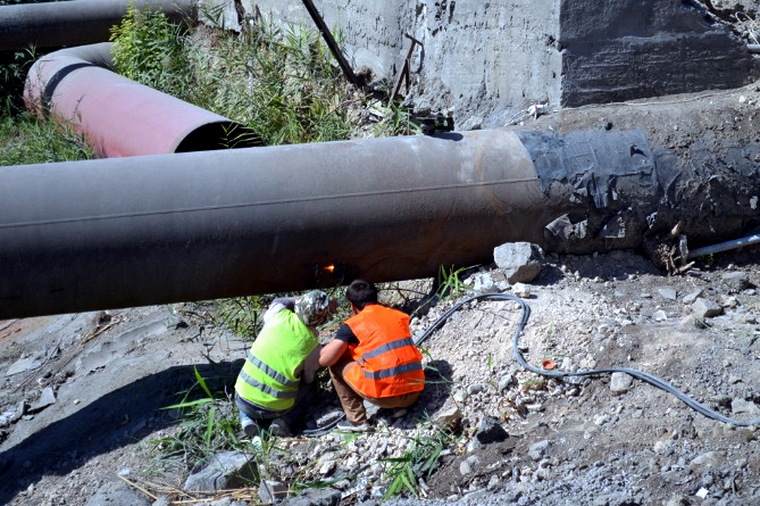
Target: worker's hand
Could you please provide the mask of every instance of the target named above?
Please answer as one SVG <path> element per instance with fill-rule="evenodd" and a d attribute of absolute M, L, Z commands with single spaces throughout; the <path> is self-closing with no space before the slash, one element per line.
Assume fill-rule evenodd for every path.
<path fill-rule="evenodd" d="M 341 356 L 347 351 L 348 347 L 347 343 L 338 339 L 334 339 L 322 347 L 319 358 L 319 365 L 322 367 L 328 367 L 336 363 Z"/>

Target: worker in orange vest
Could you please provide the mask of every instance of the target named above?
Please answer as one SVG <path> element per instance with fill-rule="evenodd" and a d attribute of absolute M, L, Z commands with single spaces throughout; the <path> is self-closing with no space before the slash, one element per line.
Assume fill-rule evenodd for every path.
<path fill-rule="evenodd" d="M 416 402 L 424 388 L 425 379 L 422 363 L 422 355 L 413 342 L 409 326 L 409 316 L 402 312 L 378 304 L 378 293 L 374 284 L 361 280 L 355 280 L 346 288 L 346 297 L 350 303 L 353 315 L 338 329 L 334 338 L 320 350 L 319 366 L 329 367 L 333 385 L 348 419 L 337 426 L 342 429 L 359 432 L 369 428 L 363 399 L 379 407 L 390 409 L 405 408 Z"/>

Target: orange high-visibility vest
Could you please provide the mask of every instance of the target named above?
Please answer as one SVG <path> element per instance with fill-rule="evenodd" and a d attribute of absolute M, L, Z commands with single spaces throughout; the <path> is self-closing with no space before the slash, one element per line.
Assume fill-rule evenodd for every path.
<path fill-rule="evenodd" d="M 374 398 L 392 397 L 424 390 L 424 373 L 421 362 L 423 356 L 412 341 L 409 326 L 409 316 L 399 311 L 376 304 L 370 304 L 356 315 L 348 319 L 346 323 L 358 339 L 359 344 L 349 345 L 349 353 L 358 366 L 351 368 L 346 372 L 345 379 L 354 389 L 365 397 Z"/>

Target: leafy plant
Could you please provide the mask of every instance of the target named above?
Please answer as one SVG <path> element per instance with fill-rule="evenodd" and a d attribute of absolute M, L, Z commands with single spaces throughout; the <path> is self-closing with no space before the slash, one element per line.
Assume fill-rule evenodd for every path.
<path fill-rule="evenodd" d="M 184 50 L 183 37 L 186 29 L 180 24 L 173 23 L 164 12 L 139 9 L 132 4 L 120 24 L 112 27 L 110 39 L 113 43 L 112 49 L 114 69 L 126 77 L 156 89 L 161 90 L 183 99 L 187 96 L 187 88 L 190 84 L 187 78 L 189 74 Z"/>
<path fill-rule="evenodd" d="M 466 290 L 464 285 L 461 280 L 462 275 L 474 267 L 463 267 L 456 270 L 453 266 L 447 271 L 444 266 L 441 265 L 437 281 L 438 283 L 438 289 L 436 290 L 436 294 L 440 300 L 441 299 L 448 297 L 456 298 L 462 295 Z"/>
<path fill-rule="evenodd" d="M 390 106 L 377 105 L 374 109 L 375 113 L 379 115 L 380 119 L 373 127 L 372 132 L 374 137 L 384 137 L 404 135 L 418 135 L 422 133 L 420 126 L 416 123 L 412 121 L 412 114 L 406 107 L 394 101 Z"/>
<path fill-rule="evenodd" d="M 68 125 L 60 125 L 48 120 L 38 118 L 28 113 L 20 113 L 14 116 L 0 117 L 0 165 L 5 166 L 83 160 L 93 158 L 92 150 L 83 142 L 80 134 Z"/>
<path fill-rule="evenodd" d="M 225 327 L 242 338 L 252 340 L 257 336 L 263 325 L 263 316 L 273 296 L 257 296 L 250 296 L 216 300 L 212 302 L 213 308 L 209 315 L 214 324 Z"/>
<path fill-rule="evenodd" d="M 16 115 L 24 111 L 24 107 L 22 98 L 25 80 L 29 69 L 38 56 L 36 49 L 32 47 L 14 53 L 13 61 L 0 64 L 0 92 L 3 99 L 1 116 L 3 117 Z"/>
<path fill-rule="evenodd" d="M 221 451 L 230 450 L 244 450 L 247 444 L 237 437 L 239 422 L 231 399 L 226 395 L 220 399 L 213 394 L 206 381 L 194 366 L 196 382 L 184 395 L 179 403 L 165 407 L 166 410 L 175 409 L 180 411 L 181 423 L 178 431 L 173 435 L 150 441 L 151 445 L 166 458 L 180 457 L 186 469 L 192 469 L 196 464 Z M 191 400 L 197 386 L 205 396 Z"/>
<path fill-rule="evenodd" d="M 438 466 L 444 448 L 456 443 L 456 437 L 434 425 L 432 434 L 414 437 L 402 456 L 380 460 L 389 464 L 384 476 L 390 481 L 384 497 L 384 499 L 407 493 L 417 497 L 420 478 L 427 479 L 434 473 Z"/>

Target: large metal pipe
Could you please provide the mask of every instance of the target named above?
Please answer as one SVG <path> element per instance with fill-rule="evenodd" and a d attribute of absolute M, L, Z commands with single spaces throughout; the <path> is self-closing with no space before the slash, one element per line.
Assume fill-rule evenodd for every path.
<path fill-rule="evenodd" d="M 220 149 L 236 143 L 236 147 L 248 147 L 262 143 L 253 132 L 231 120 L 130 80 L 109 70 L 111 62 L 110 43 L 106 42 L 57 51 L 39 59 L 32 67 L 27 75 L 24 96 L 28 108 L 41 114 L 51 113 L 59 120 L 70 124 L 80 131 L 97 155 L 104 157 L 134 156 Z"/>
<path fill-rule="evenodd" d="M 467 265 L 492 261 L 493 247 L 508 241 L 531 241 L 555 251 L 579 252 L 640 246 L 643 236 L 654 234 L 681 220 L 686 234 L 707 229 L 713 240 L 759 222 L 760 210 L 751 200 L 756 183 L 740 176 L 755 170 L 754 156 L 760 153 L 756 143 L 732 153 L 719 153 L 722 165 L 710 163 L 710 179 L 694 185 L 688 174 L 677 171 L 671 156 L 655 151 L 641 131 L 597 131 L 562 134 L 488 130 L 437 137 L 408 137 L 112 159 L 0 168 L 0 319 L 333 286 L 360 276 L 376 282 L 434 276 L 440 266 Z M 685 205 L 698 200 L 706 205 Z"/>
<path fill-rule="evenodd" d="M 442 138 L 414 137 L 288 146 L 0 168 L 0 319 L 35 315 L 276 292 L 337 283 L 358 275 L 374 280 L 407 279 L 435 273 L 439 266 L 486 260 L 492 247 L 509 238 L 539 240 L 542 232 L 534 225 L 550 217 L 528 153 L 516 134 L 503 131 L 486 131 Z"/>
<path fill-rule="evenodd" d="M 0 51 L 10 51 L 29 47 L 44 48 L 56 48 L 66 46 L 73 46 L 108 41 L 111 27 L 119 24 L 131 4 L 140 9 L 144 7 L 165 12 L 172 20 L 179 21 L 184 17 L 195 18 L 195 2 L 190 0 L 70 0 L 64 1 L 4 6 L 0 7 Z"/>

